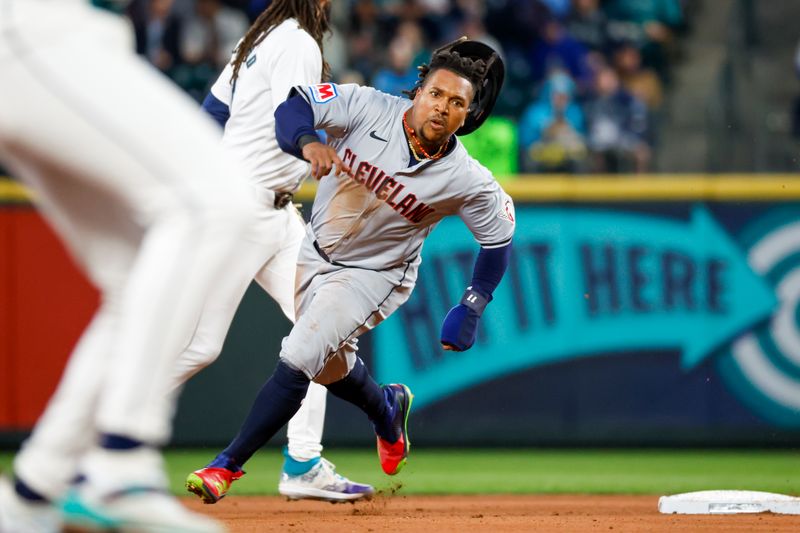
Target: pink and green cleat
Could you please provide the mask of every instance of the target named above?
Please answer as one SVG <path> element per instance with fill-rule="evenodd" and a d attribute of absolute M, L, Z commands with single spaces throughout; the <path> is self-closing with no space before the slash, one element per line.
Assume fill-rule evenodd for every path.
<path fill-rule="evenodd" d="M 393 444 L 377 435 L 377 448 L 382 470 L 389 475 L 396 475 L 406 463 L 410 447 L 410 441 L 408 435 L 408 418 L 413 399 L 413 395 L 408 387 L 402 384 L 389 384 L 381 388 L 386 389 L 392 389 L 394 396 L 394 415 L 392 424 L 399 435 L 399 437 Z"/>
<path fill-rule="evenodd" d="M 200 497 L 205 504 L 214 504 L 224 497 L 230 489 L 233 482 L 241 478 L 246 473 L 241 470 L 237 472 L 224 468 L 210 467 L 206 467 L 195 471 L 188 476 L 185 485 L 188 491 L 193 493 Z"/>

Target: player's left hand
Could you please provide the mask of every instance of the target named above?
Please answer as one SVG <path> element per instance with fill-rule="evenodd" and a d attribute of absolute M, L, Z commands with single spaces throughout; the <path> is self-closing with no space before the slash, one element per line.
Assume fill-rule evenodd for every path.
<path fill-rule="evenodd" d="M 478 322 L 480 317 L 477 312 L 463 304 L 458 304 L 447 313 L 442 325 L 440 338 L 442 349 L 450 351 L 464 351 L 470 348 L 475 342 Z"/>

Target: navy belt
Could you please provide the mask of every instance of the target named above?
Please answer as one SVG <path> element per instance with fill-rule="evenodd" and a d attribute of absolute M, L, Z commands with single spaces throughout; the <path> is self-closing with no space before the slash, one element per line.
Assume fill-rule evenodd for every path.
<path fill-rule="evenodd" d="M 409 260 L 396 265 L 393 265 L 385 268 L 377 269 L 350 265 L 346 265 L 331 259 L 320 246 L 317 240 L 313 240 L 313 246 L 321 258 L 328 263 L 337 266 L 345 268 L 353 268 L 378 272 L 392 270 L 400 266 L 409 264 L 415 260 L 416 256 Z"/>
<path fill-rule="evenodd" d="M 313 243 L 314 247 L 322 259 L 331 264 L 342 267 L 347 267 L 347 265 L 344 265 L 336 261 L 331 260 L 329 256 L 325 253 L 319 245 L 316 239 Z"/>

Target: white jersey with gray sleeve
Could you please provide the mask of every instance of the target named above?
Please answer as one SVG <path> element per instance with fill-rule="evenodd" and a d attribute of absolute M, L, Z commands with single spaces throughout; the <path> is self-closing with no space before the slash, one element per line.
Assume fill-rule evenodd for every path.
<path fill-rule="evenodd" d="M 274 111 L 287 97 L 293 86 L 319 83 L 322 71 L 322 57 L 319 47 L 312 37 L 300 27 L 296 19 L 287 19 L 272 30 L 251 52 L 240 67 L 236 82 L 231 84 L 232 66 L 228 64 L 212 87 L 210 92 L 229 107 L 230 117 L 225 126 L 223 143 L 244 166 L 254 183 L 269 189 L 284 192 L 294 192 L 309 173 L 309 164 L 281 151 L 275 133 Z"/>
<path fill-rule="evenodd" d="M 488 170 L 471 157 L 457 138 L 453 138 L 455 145 L 440 159 L 417 162 L 411 155 L 402 120 L 404 112 L 412 105 L 410 100 L 389 95 L 368 87 L 326 83 L 295 88 L 309 103 L 314 113 L 315 127 L 326 130 L 331 145 L 351 171 L 338 177 L 331 173 L 321 179 L 312 211 L 310 229 L 319 246 L 331 260 L 349 266 L 379 270 L 395 267 L 415 259 L 420 253 L 424 240 L 442 218 L 457 214 L 462 218 L 480 245 L 489 248 L 509 244 L 514 232 L 514 204 Z"/>

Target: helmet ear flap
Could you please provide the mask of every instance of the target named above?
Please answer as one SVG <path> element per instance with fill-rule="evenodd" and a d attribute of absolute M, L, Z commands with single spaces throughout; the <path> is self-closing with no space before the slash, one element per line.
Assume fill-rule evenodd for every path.
<path fill-rule="evenodd" d="M 481 105 L 482 101 L 485 97 L 487 93 L 486 90 L 488 83 L 488 79 L 484 78 L 479 86 L 477 87 L 471 103 L 468 109 L 468 113 L 474 114 L 479 112 Z M 488 73 L 488 67 L 487 70 Z"/>
<path fill-rule="evenodd" d="M 468 115 L 463 126 L 456 131 L 456 135 L 466 135 L 478 129 L 488 117 L 492 110 L 498 97 L 503 84 L 505 71 L 503 63 L 498 54 L 489 46 L 476 41 L 463 41 L 453 46 L 453 51 L 457 52 L 463 57 L 468 57 L 474 60 L 482 60 L 486 62 L 486 72 L 480 85 L 477 89 L 468 111 Z"/>

